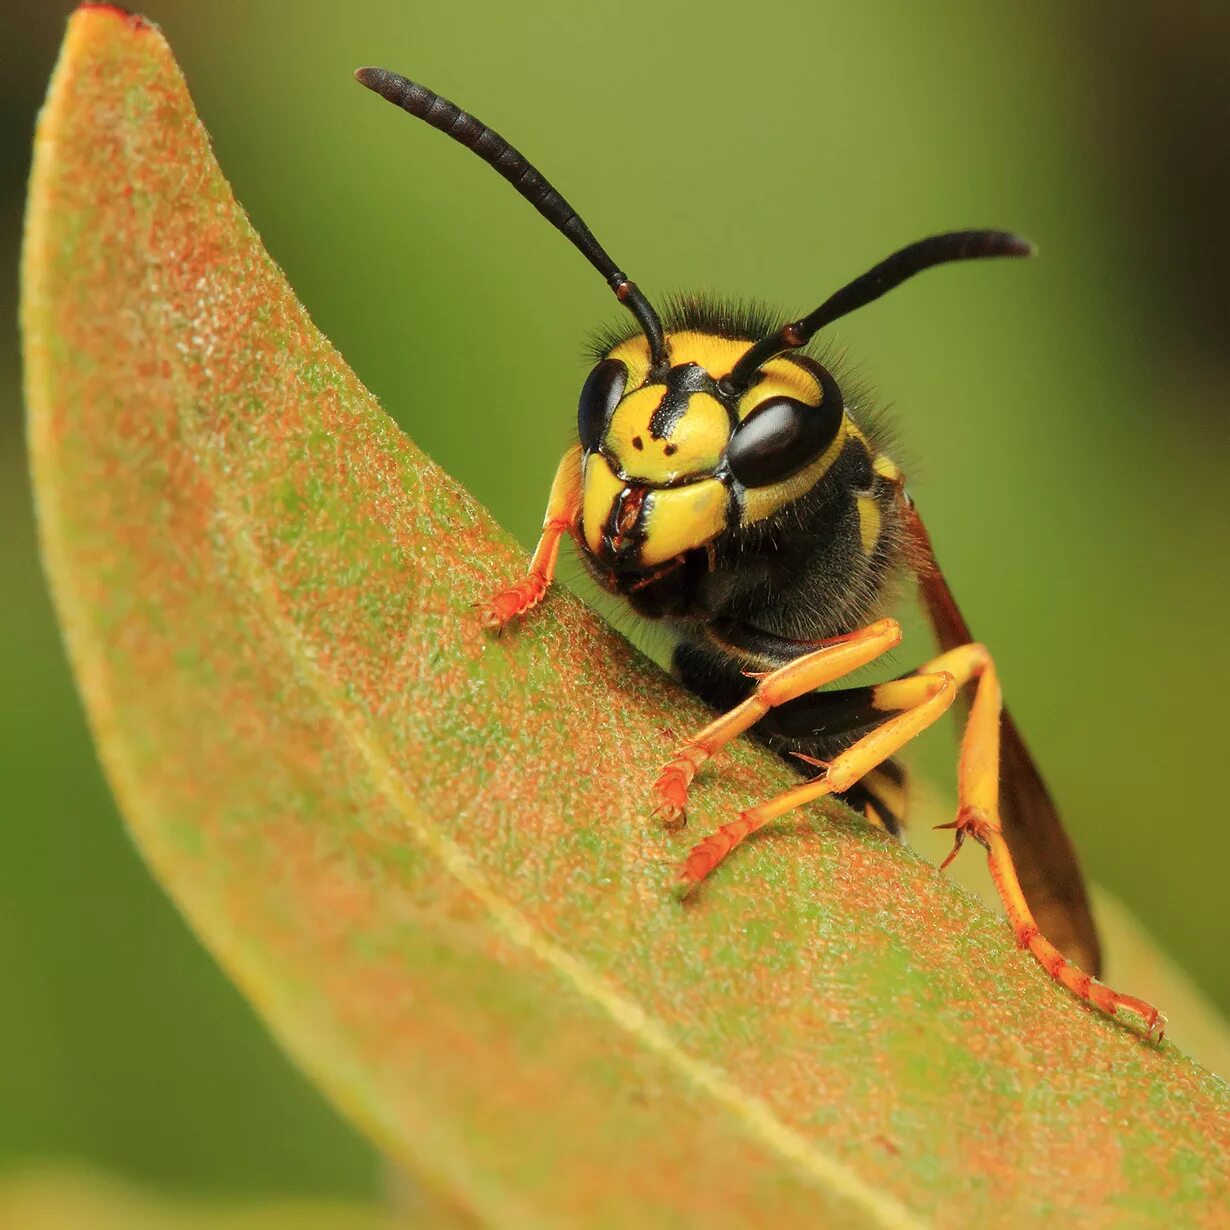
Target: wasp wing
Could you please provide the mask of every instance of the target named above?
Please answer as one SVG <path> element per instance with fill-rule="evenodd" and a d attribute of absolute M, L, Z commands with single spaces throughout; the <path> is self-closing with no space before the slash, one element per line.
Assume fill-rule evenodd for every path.
<path fill-rule="evenodd" d="M 1100 946 L 1076 852 L 1047 788 L 1010 713 L 1004 709 L 1001 722 L 1000 805 L 1002 829 L 1024 893 L 1042 933 L 1069 958 L 1094 977 L 1102 970 Z M 973 637 L 937 563 L 927 530 L 911 504 L 909 522 L 914 557 L 913 562 L 922 601 L 943 650 L 969 643 Z"/>

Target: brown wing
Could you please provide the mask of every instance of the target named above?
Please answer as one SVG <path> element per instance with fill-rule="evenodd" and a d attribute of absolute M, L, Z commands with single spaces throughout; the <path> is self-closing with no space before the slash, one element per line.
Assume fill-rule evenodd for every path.
<path fill-rule="evenodd" d="M 1102 969 L 1100 947 L 1076 853 L 1048 791 L 1013 719 L 1005 708 L 1001 726 L 1000 808 L 1003 834 L 1016 867 L 1022 889 L 1042 933 L 1071 960 L 1096 978 Z M 935 558 L 930 538 L 920 518 L 911 504 L 907 518 L 921 598 L 944 651 L 970 642 L 973 638 Z"/>

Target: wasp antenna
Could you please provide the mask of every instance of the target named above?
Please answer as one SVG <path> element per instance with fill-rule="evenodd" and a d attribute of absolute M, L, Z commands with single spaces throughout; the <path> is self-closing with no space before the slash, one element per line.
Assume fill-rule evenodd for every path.
<path fill-rule="evenodd" d="M 833 294 L 811 313 L 757 342 L 735 365 L 726 382 L 733 390 L 744 387 L 762 365 L 777 354 L 804 346 L 817 331 L 838 319 L 874 301 L 919 272 L 943 263 L 992 257 L 1026 257 L 1036 253 L 1033 245 L 1013 233 L 994 230 L 971 230 L 940 234 L 918 241 L 896 252 Z"/>
<path fill-rule="evenodd" d="M 468 148 L 500 174 L 503 178 L 586 257 L 635 317 L 647 338 L 654 367 L 666 362 L 664 333 L 658 315 L 636 285 L 619 269 L 569 203 L 524 156 L 494 130 L 433 91 L 392 71 L 368 66 L 355 71 L 357 82 Z"/>

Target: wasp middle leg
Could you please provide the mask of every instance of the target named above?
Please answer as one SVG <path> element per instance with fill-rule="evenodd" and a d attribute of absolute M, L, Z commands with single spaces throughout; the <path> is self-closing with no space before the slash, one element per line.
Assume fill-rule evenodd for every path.
<path fill-rule="evenodd" d="M 895 620 L 885 619 L 849 634 L 819 642 L 811 651 L 800 654 L 776 669 L 750 675 L 759 682 L 751 694 L 686 742 L 660 772 L 652 790 L 656 800 L 654 814 L 665 824 L 674 828 L 684 823 L 689 786 L 701 765 L 737 736 L 762 720 L 770 711 L 845 676 L 876 659 L 900 643 L 901 631 Z"/>
<path fill-rule="evenodd" d="M 940 868 L 950 863 L 969 836 L 985 848 L 990 872 L 1019 945 L 1028 950 L 1051 977 L 1081 999 L 1111 1016 L 1125 1008 L 1144 1019 L 1151 1037 L 1161 1037 L 1166 1020 L 1150 1003 L 1102 985 L 1071 961 L 1042 934 L 1025 897 L 1000 823 L 999 800 L 1001 692 L 992 657 L 983 645 L 972 642 L 939 655 L 913 674 L 866 689 L 872 710 L 894 714 L 827 761 L 804 756 L 823 770 L 820 775 L 744 812 L 693 847 L 682 865 L 679 878 L 687 888 L 701 882 L 742 840 L 785 812 L 822 796 L 846 792 L 949 709 L 959 688 L 974 683 L 975 690 L 961 745 L 958 778 L 958 812 L 956 820 L 940 827 L 955 830 L 954 848 Z M 808 698 L 815 713 L 843 702 L 843 692 L 830 692 Z"/>

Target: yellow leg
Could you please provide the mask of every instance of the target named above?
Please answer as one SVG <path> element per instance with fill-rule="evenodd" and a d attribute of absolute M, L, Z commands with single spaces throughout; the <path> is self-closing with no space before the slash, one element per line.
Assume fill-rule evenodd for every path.
<path fill-rule="evenodd" d="M 527 576 L 521 582 L 502 590 L 480 608 L 480 622 L 485 628 L 498 629 L 536 606 L 543 598 L 554 576 L 561 538 L 575 526 L 581 503 L 581 448 L 579 444 L 569 449 L 560 462 L 552 485 L 542 533 L 531 560 Z"/>
<path fill-rule="evenodd" d="M 759 721 L 772 708 L 837 680 L 880 656 L 900 643 L 900 628 L 895 621 L 886 619 L 850 634 L 821 643 L 819 647 L 776 670 L 760 675 L 757 688 L 747 699 L 718 718 L 682 746 L 662 770 L 652 789 L 657 801 L 654 813 L 667 826 L 676 827 L 685 822 L 688 788 L 701 765 L 725 745 Z"/>
<path fill-rule="evenodd" d="M 819 797 L 844 791 L 938 719 L 948 708 L 957 694 L 957 684 L 950 671 L 930 670 L 877 686 L 873 691 L 876 709 L 899 712 L 826 764 L 805 758 L 825 769 L 819 777 L 801 784 L 764 803 L 743 811 L 736 820 L 722 827 L 692 848 L 680 871 L 680 880 L 686 887 L 699 883 L 746 837 L 784 813 Z"/>
<path fill-rule="evenodd" d="M 938 827 L 955 829 L 954 847 L 940 868 L 949 866 L 968 834 L 986 849 L 989 869 L 1020 947 L 1028 948 L 1050 976 L 1080 998 L 1112 1016 L 1122 1007 L 1139 1015 L 1147 1024 L 1150 1037 L 1161 1038 L 1167 1022 L 1155 1007 L 1135 997 L 1121 994 L 1097 982 L 1065 957 L 1041 933 L 1023 893 L 1008 847 L 1002 835 L 998 805 L 999 783 L 999 738 L 1002 695 L 992 658 L 982 645 L 972 644 L 954 649 L 923 669 L 933 669 L 940 663 L 962 683 L 976 678 L 978 682 L 962 742 L 958 775 L 958 813 L 956 821 Z"/>

